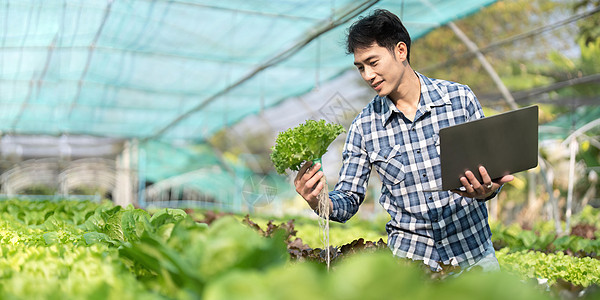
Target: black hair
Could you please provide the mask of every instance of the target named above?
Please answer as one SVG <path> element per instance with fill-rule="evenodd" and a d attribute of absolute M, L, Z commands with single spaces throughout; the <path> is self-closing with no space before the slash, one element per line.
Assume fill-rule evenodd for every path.
<path fill-rule="evenodd" d="M 407 47 L 407 59 L 410 63 L 410 50 L 411 40 L 408 31 L 396 15 L 384 9 L 376 9 L 369 15 L 361 18 L 349 27 L 347 37 L 347 54 L 353 54 L 356 48 L 365 48 L 370 46 L 375 42 L 380 46 L 386 48 L 393 53 L 398 42 L 404 42 Z"/>

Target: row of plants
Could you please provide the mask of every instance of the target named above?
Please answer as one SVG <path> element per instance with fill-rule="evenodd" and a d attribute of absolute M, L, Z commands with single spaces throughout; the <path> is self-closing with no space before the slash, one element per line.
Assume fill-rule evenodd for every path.
<path fill-rule="evenodd" d="M 559 251 L 573 256 L 599 258 L 600 254 L 600 218 L 600 209 L 595 209 L 590 206 L 586 206 L 578 215 L 574 216 L 574 224 L 568 234 L 556 234 L 554 225 L 550 222 L 541 222 L 534 225 L 532 229 L 523 229 L 520 225 L 515 223 L 508 226 L 498 223 L 492 223 L 493 241 L 496 249 L 508 248 L 512 251 L 532 250 L 550 253 Z"/>
<path fill-rule="evenodd" d="M 36 246 L 21 244 L 6 244 L 1 245 L 0 264 L 0 298 L 5 299 L 166 299 L 160 295 L 151 292 L 128 270 L 119 257 L 116 249 L 101 245 L 86 246 L 70 244 L 55 244 L 47 246 Z"/>
<path fill-rule="evenodd" d="M 322 249 L 310 247 L 297 237 L 293 221 L 260 225 L 252 221 L 249 216 L 244 218 L 223 214 L 201 222 L 190 217 L 184 210 L 164 209 L 151 213 L 131 207 L 123 208 L 106 203 L 60 201 L 52 202 L 3 201 L 0 205 L 0 298 L 15 299 L 149 299 L 304 299 L 310 297 L 321 299 L 355 299 L 392 297 L 401 290 L 402 296 L 458 298 L 471 297 L 498 299 L 509 297 L 527 299 L 548 299 L 553 295 L 522 281 L 529 274 L 523 269 L 514 268 L 514 273 L 524 273 L 516 277 L 508 272 L 482 274 L 476 270 L 465 273 L 457 277 L 447 276 L 442 280 L 423 269 L 422 264 L 395 259 L 386 247 L 384 241 L 373 242 L 359 238 L 349 243 L 334 248 L 332 266 L 329 271 L 322 262 Z M 587 279 L 564 276 L 556 278 L 572 281 L 577 287 L 587 283 L 586 292 L 598 282 L 597 272 Z M 564 273 L 581 273 L 581 266 L 575 269 L 564 266 Z M 519 253 L 511 253 L 503 261 L 517 260 Z"/>
<path fill-rule="evenodd" d="M 596 243 L 596 240 L 584 238 L 576 235 L 564 236 L 557 239 L 552 231 L 553 227 L 538 223 L 537 228 L 547 228 L 541 231 L 552 238 L 549 242 L 552 246 L 547 248 L 547 253 L 529 250 L 536 248 L 526 244 L 530 240 L 534 241 L 539 239 L 534 231 L 524 230 L 517 224 L 506 227 L 502 227 L 495 223 L 492 227 L 494 232 L 493 240 L 496 245 L 505 242 L 497 237 L 507 236 L 511 232 L 515 233 L 512 241 L 520 241 L 512 244 L 514 248 L 502 247 L 496 254 L 504 271 L 515 275 L 523 280 L 539 282 L 545 287 L 557 294 L 583 295 L 587 292 L 593 291 L 600 282 L 600 260 L 585 256 L 579 257 L 574 256 L 572 250 L 558 251 L 554 253 L 549 249 L 577 249 L 575 243 L 568 241 L 584 241 L 585 244 Z M 322 241 L 309 235 L 308 244 L 304 244 L 302 238 L 296 238 L 292 243 L 288 242 L 288 249 L 291 257 L 324 263 L 325 251 L 319 248 L 312 248 L 308 245 L 320 245 Z M 377 243 L 360 238 L 342 246 L 331 247 L 332 262 L 342 258 L 347 254 L 366 249 L 382 249 L 385 244 L 383 237 Z M 355 231 L 363 233 L 367 235 L 379 237 L 382 233 L 372 224 L 377 222 L 364 223 L 359 222 L 351 225 Z M 589 208 L 575 218 L 580 223 L 573 228 L 575 232 L 581 227 L 589 228 L 590 220 L 594 220 L 597 210 Z M 250 222 L 252 226 L 267 236 L 278 226 L 259 218 L 264 226 L 265 230 L 259 229 L 259 225 L 251 221 L 246 217 L 244 222 Z M 314 221 L 300 218 L 301 228 L 317 231 Z M 296 237 L 301 235 L 294 230 L 294 222 L 281 223 L 289 233 L 291 230 Z M 345 233 L 349 232 L 345 224 L 335 226 L 341 226 L 331 232 L 339 231 Z M 448 274 L 431 274 L 438 277 L 444 277 Z M 350 240 L 352 236 L 346 236 L 340 240 Z M 579 248 L 585 249 L 584 245 Z M 202 216 L 196 212 L 197 216 Z M 208 220 L 214 218 L 210 216 Z"/>
<path fill-rule="evenodd" d="M 504 270 L 515 274 L 524 279 L 537 279 L 554 284 L 565 280 L 573 285 L 572 289 L 582 289 L 598 282 L 600 270 L 596 270 L 600 261 L 591 259 L 589 254 L 594 252 L 586 252 L 578 251 L 589 255 L 579 255 L 581 259 L 572 255 L 578 252 L 570 249 L 586 249 L 586 245 L 596 245 L 597 239 L 587 239 L 577 235 L 569 235 L 556 238 L 553 225 L 549 223 L 540 223 L 535 225 L 536 231 L 522 229 L 517 223 L 506 227 L 498 223 L 492 223 L 494 245 L 505 245 L 498 248 L 497 255 Z M 331 235 L 337 242 L 331 244 L 342 246 L 333 247 L 331 252 L 334 260 L 338 255 L 343 256 L 348 250 L 352 251 L 363 248 L 374 249 L 385 243 L 384 220 L 369 221 L 361 220 L 351 220 L 346 224 L 331 223 Z M 300 248 L 305 253 L 304 258 L 318 261 L 325 255 L 319 247 L 322 243 L 319 236 L 315 234 L 318 230 L 313 219 L 295 217 L 292 228 L 296 228 L 295 234 L 296 240 L 287 247 L 296 250 Z M 573 218 L 577 221 L 573 231 L 577 233 L 577 228 L 590 228 L 589 224 L 593 224 L 600 211 L 589 207 Z M 259 224 L 252 225 L 271 229 L 275 227 L 272 222 L 263 217 L 252 219 Z M 213 212 L 209 211 L 203 212 L 193 211 L 199 221 L 214 219 Z M 529 251 L 536 248 L 535 243 L 541 244 L 544 238 L 549 236 L 544 252 Z M 596 272 L 580 272 L 583 265 Z M 556 261 L 560 267 L 553 267 L 548 261 Z M 299 251 L 290 251 L 290 255 L 296 256 Z M 355 238 L 364 236 L 375 237 L 372 239 Z M 511 241 L 511 247 L 506 247 L 506 240 Z M 573 270 L 566 276 L 565 270 Z M 287 218 L 283 218 L 279 221 L 284 222 Z M 288 221 L 286 228 L 290 226 Z"/>
<path fill-rule="evenodd" d="M 567 282 L 571 284 L 570 289 L 574 289 L 583 290 L 583 288 L 600 283 L 600 260 L 594 259 L 587 257 L 580 258 L 564 254 L 563 252 L 551 253 L 545 253 L 537 251 L 522 251 L 510 253 L 507 247 L 495 252 L 499 262 L 503 269 L 512 273 L 517 274 L 523 278 L 534 279 L 539 279 L 550 286 L 552 286 L 558 282 Z"/>
<path fill-rule="evenodd" d="M 587 206 L 583 211 L 573 217 L 574 222 L 570 234 L 560 235 L 556 234 L 554 224 L 550 222 L 537 222 L 532 229 L 524 229 L 517 223 L 506 225 L 499 222 L 491 222 L 492 240 L 497 251 L 506 247 L 511 252 L 516 252 L 524 250 L 533 250 L 548 253 L 559 251 L 575 256 L 598 258 L 600 251 L 600 227 L 600 209 Z M 388 220 L 382 217 L 374 220 L 363 220 L 355 218 L 343 224 L 335 223 L 330 223 L 330 244 L 335 245 L 342 245 L 350 243 L 360 237 L 367 241 L 387 240 L 387 235 L 385 231 L 385 224 Z M 285 216 L 287 217 L 276 218 L 277 222 L 284 222 L 294 218 L 294 225 L 297 231 L 296 236 L 305 243 L 313 247 L 319 247 L 322 243 L 320 234 L 315 220 L 310 218 L 294 216 Z M 211 211 L 191 210 L 187 210 L 198 221 L 210 220 L 215 217 L 215 213 Z M 271 218 L 263 216 L 253 216 L 252 220 L 261 226 L 266 226 Z M 243 215 L 238 215 L 239 220 L 243 219 Z"/>
<path fill-rule="evenodd" d="M 112 204 L 108 203 L 101 204 L 84 201 L 31 201 L 7 200 L 0 202 L 0 298 L 6 299 L 164 299 L 160 295 L 150 292 L 123 263 L 118 254 L 118 249 L 108 244 L 96 243 L 93 236 L 98 233 L 87 230 L 89 225 L 98 219 L 94 216 L 112 208 Z"/>

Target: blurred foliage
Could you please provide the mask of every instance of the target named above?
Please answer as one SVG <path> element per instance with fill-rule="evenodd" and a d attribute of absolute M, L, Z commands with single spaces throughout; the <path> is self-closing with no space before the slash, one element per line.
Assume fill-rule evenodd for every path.
<path fill-rule="evenodd" d="M 590 141 L 585 140 L 587 141 L 583 141 L 580 145 L 580 150 L 578 154 L 578 160 L 581 160 L 585 162 L 587 166 L 599 166 L 600 164 L 600 149 L 597 148 L 591 145 Z"/>
<path fill-rule="evenodd" d="M 540 106 L 539 107 L 539 117 L 538 115 L 539 120 L 538 120 L 540 124 L 544 124 L 554 120 L 558 117 L 556 116 L 562 115 L 568 113 L 571 109 L 571 108 L 564 106 L 560 106 L 549 104 L 545 104 L 541 103 L 536 105 Z"/>
<path fill-rule="evenodd" d="M 596 13 L 575 23 L 570 23 L 544 33 L 490 47 L 484 54 L 509 90 L 514 91 L 526 90 L 588 75 L 600 73 L 600 62 L 598 34 L 599 30 L 597 24 L 600 15 Z M 565 1 L 533 0 L 514 0 L 510 1 L 500 1 L 482 10 L 481 12 L 455 22 L 481 49 L 522 33 L 571 17 L 573 12 L 580 13 L 598 5 L 599 0 Z M 450 28 L 442 27 L 423 38 L 415 41 L 411 50 L 414 54 L 412 66 L 417 70 L 425 70 L 426 74 L 432 77 L 446 79 L 467 84 L 482 98 L 489 94 L 499 94 L 496 86 L 474 55 L 468 55 L 468 49 L 456 36 Z M 560 90 L 558 94 L 571 95 L 597 95 L 600 91 L 597 84 L 583 84 Z M 568 103 L 555 103 L 559 105 L 568 105 Z M 575 50 L 580 47 L 579 56 Z"/>
<path fill-rule="evenodd" d="M 565 18 L 571 14 L 570 6 L 566 1 L 530 0 L 515 0 L 511 1 L 500 1 L 469 17 L 454 22 L 475 43 L 481 48 L 546 24 L 549 18 Z M 428 76 L 450 80 L 467 84 L 472 88 L 477 95 L 497 93 L 496 86 L 473 55 L 463 56 L 468 52 L 467 48 L 448 27 L 442 27 L 432 32 L 423 38 L 415 41 L 411 50 L 414 54 L 412 66 L 417 70 L 425 69 Z M 495 47 L 485 53 L 486 58 L 493 66 L 509 89 L 514 90 L 527 89 L 548 84 L 552 81 L 544 75 L 527 71 L 531 64 L 539 64 L 547 61 L 547 49 L 567 49 L 571 47 L 573 41 L 551 35 L 539 35 Z M 514 76 L 519 74 L 527 74 L 527 76 Z M 431 69 L 434 65 L 439 67 Z"/>
<path fill-rule="evenodd" d="M 348 300 L 355 299 L 465 299 L 465 297 L 476 299 L 551 299 L 549 295 L 543 293 L 528 283 L 521 282 L 515 277 L 503 272 L 487 273 L 476 271 L 467 272 L 459 277 L 440 281 L 429 280 L 419 268 L 414 265 L 400 262 L 387 253 L 364 253 L 353 256 L 339 264 L 329 273 L 322 268 L 313 264 L 304 263 L 270 269 L 265 272 L 248 271 L 248 272 L 232 271 L 210 285 L 204 295 L 205 299 L 340 299 Z"/>
<path fill-rule="evenodd" d="M 586 20 L 578 23 L 580 30 L 578 37 L 582 39 L 585 43 L 589 43 L 594 41 L 600 38 L 600 14 L 595 14 Z M 573 11 L 577 13 L 577 12 L 585 10 L 591 7 L 600 7 L 600 0 L 576 0 L 573 6 Z"/>
<path fill-rule="evenodd" d="M 570 58 L 559 52 L 551 52 L 548 59 L 552 62 L 552 66 L 547 66 L 541 69 L 539 73 L 544 73 L 548 76 L 553 78 L 557 82 L 578 78 L 588 75 L 592 75 L 600 73 L 600 38 L 586 43 L 582 38 L 578 43 L 580 50 L 580 57 L 576 59 Z M 559 96 L 567 97 L 572 96 L 597 96 L 600 92 L 600 86 L 596 83 L 587 83 L 575 85 L 561 89 L 556 92 Z"/>
<path fill-rule="evenodd" d="M 337 246 L 349 243 L 361 237 L 368 241 L 376 241 L 380 239 L 387 241 L 387 234 L 385 230 L 385 224 L 389 219 L 389 215 L 385 214 L 381 214 L 377 219 L 371 220 L 366 220 L 358 218 L 353 218 L 345 223 L 330 222 L 329 239 L 330 245 Z M 322 237 L 316 219 L 302 216 L 293 216 L 273 217 L 269 216 L 251 215 L 252 220 L 260 226 L 264 228 L 269 221 L 276 223 L 285 222 L 289 220 L 294 220 L 294 225 L 298 232 L 296 236 L 313 248 L 323 247 Z M 241 220 L 244 216 L 238 215 L 237 218 Z"/>
<path fill-rule="evenodd" d="M 547 279 L 549 285 L 553 285 L 560 279 L 585 287 L 600 283 L 600 279 L 597 274 L 600 272 L 600 260 L 587 257 L 580 258 L 566 255 L 561 252 L 547 254 L 542 252 L 532 251 L 522 251 L 513 253 L 509 253 L 507 248 L 497 251 L 497 256 L 503 270 L 507 270 L 522 277 L 529 278 L 540 278 Z"/>
<path fill-rule="evenodd" d="M 28 195 L 54 195 L 57 191 L 56 187 L 51 186 L 47 185 L 40 184 L 36 185 L 33 185 L 26 187 L 20 191 L 19 190 L 19 194 Z"/>
<path fill-rule="evenodd" d="M 109 191 L 106 188 L 97 186 L 85 185 L 81 185 L 74 188 L 70 191 L 70 194 L 79 195 L 99 195 L 106 196 Z"/>
<path fill-rule="evenodd" d="M 583 208 L 581 212 L 574 216 L 573 219 L 574 224 L 592 224 L 596 226 L 596 227 L 600 229 L 600 209 L 596 209 L 590 206 L 587 206 Z M 600 232 L 597 232 L 597 234 L 600 234 Z M 600 239 L 600 236 L 597 237 Z"/>
<path fill-rule="evenodd" d="M 526 230 L 522 229 L 520 225 L 516 223 L 507 226 L 497 223 L 492 223 L 492 228 L 494 248 L 499 249 L 506 248 L 508 252 L 512 252 L 526 250 L 533 250 L 545 252 L 561 252 L 579 257 L 585 257 L 598 258 L 598 253 L 600 253 L 600 240 L 595 238 L 599 231 L 593 226 L 589 225 L 591 230 L 588 232 L 594 232 L 591 239 L 572 234 L 572 235 L 557 236 L 553 231 L 540 231 Z M 578 228 L 579 225 L 573 228 Z"/>
<path fill-rule="evenodd" d="M 176 209 L 161 209 L 152 214 L 132 207 L 124 208 L 107 203 L 67 201 L 28 201 L 8 200 L 0 203 L 0 231 L 3 243 L 0 250 L 0 298 L 5 299 L 337 299 L 435 298 L 454 299 L 474 298 L 479 299 L 552 299 L 552 295 L 537 288 L 535 283 L 518 279 L 545 276 L 553 281 L 564 280 L 570 284 L 586 286 L 597 281 L 597 262 L 559 254 L 501 253 L 500 261 L 503 268 L 515 273 L 501 272 L 482 273 L 476 268 L 457 276 L 434 276 L 422 262 L 396 259 L 387 251 L 362 252 L 349 255 L 328 270 L 321 264 L 291 261 L 287 255 L 285 241 L 286 229 L 273 229 L 269 239 L 242 224 L 238 218 L 219 213 L 209 225 L 195 222 L 184 211 Z M 18 219 L 36 211 L 35 222 L 22 222 Z M 597 217 L 597 211 L 587 209 L 581 220 Z M 372 223 L 360 222 L 352 225 L 370 230 Z"/>

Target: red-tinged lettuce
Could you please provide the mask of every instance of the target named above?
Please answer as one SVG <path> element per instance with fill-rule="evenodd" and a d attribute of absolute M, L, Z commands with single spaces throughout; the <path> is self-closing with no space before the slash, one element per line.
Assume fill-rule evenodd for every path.
<path fill-rule="evenodd" d="M 308 120 L 303 124 L 301 124 L 294 128 L 289 129 L 278 134 L 275 144 L 272 148 L 271 159 L 276 169 L 279 174 L 284 174 L 287 169 L 298 171 L 303 162 L 320 158 L 325 154 L 329 145 L 335 140 L 337 136 L 345 131 L 343 127 L 339 124 L 327 123 L 323 120 L 318 121 L 312 120 Z"/>

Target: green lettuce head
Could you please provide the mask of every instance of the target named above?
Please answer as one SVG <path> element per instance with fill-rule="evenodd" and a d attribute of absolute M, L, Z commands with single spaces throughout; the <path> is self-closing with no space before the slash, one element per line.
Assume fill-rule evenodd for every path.
<path fill-rule="evenodd" d="M 276 139 L 275 144 L 272 148 L 271 159 L 276 169 L 279 174 L 285 174 L 286 169 L 297 171 L 300 169 L 301 164 L 305 161 L 321 158 L 326 152 L 329 145 L 335 140 L 337 136 L 345 131 L 341 125 L 332 123 L 326 123 L 325 120 L 307 120 L 306 122 L 295 127 L 279 133 Z"/>

